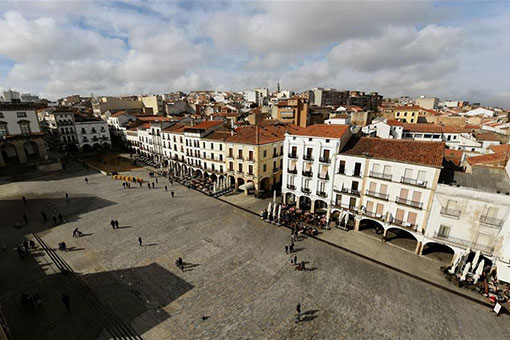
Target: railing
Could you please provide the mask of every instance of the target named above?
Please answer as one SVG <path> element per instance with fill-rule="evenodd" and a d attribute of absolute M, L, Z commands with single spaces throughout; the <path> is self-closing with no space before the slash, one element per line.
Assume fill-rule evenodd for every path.
<path fill-rule="evenodd" d="M 442 210 L 440 211 L 441 215 L 449 216 L 450 217 L 459 218 L 462 211 L 453 209 L 449 209 L 445 207 L 440 209 Z"/>
<path fill-rule="evenodd" d="M 295 190 L 296 189 L 295 185 L 291 184 L 287 184 L 287 188 L 291 190 Z"/>
<path fill-rule="evenodd" d="M 329 158 L 324 157 L 320 157 L 319 160 L 319 162 L 324 163 L 325 163 L 329 164 L 331 161 L 332 160 L 328 157 Z"/>
<path fill-rule="evenodd" d="M 400 182 L 406 184 L 423 187 L 426 187 L 427 185 L 427 181 L 420 181 L 417 179 L 407 178 L 402 176 Z"/>
<path fill-rule="evenodd" d="M 247 161 L 250 162 L 254 162 L 254 158 L 252 157 L 253 158 L 248 158 Z"/>
<path fill-rule="evenodd" d="M 327 174 L 323 177 L 319 174 L 318 178 L 324 180 L 329 180 L 329 174 L 325 173 Z"/>
<path fill-rule="evenodd" d="M 389 199 L 389 195 L 388 194 L 384 194 L 368 190 L 366 191 L 366 195 L 380 199 L 384 200 L 388 200 Z"/>
<path fill-rule="evenodd" d="M 225 157 L 231 159 L 232 159 L 235 157 L 231 154 L 230 154 Z"/>
<path fill-rule="evenodd" d="M 416 224 L 412 224 L 412 223 L 397 219 L 394 219 L 390 222 L 394 225 L 406 228 L 411 229 L 416 231 L 418 227 L 418 225 Z"/>
<path fill-rule="evenodd" d="M 306 153 L 303 157 L 304 160 L 307 161 L 313 161 L 313 157 L 310 155 L 306 155 Z"/>
<path fill-rule="evenodd" d="M 377 219 L 382 220 L 384 220 L 384 217 L 381 215 L 374 212 L 369 211 L 365 211 L 363 214 L 366 216 Z"/>
<path fill-rule="evenodd" d="M 332 206 L 336 207 L 334 208 L 347 209 L 354 212 L 357 212 L 357 210 L 356 206 L 350 205 L 343 205 L 340 203 L 336 203 Z"/>
<path fill-rule="evenodd" d="M 391 181 L 392 179 L 392 175 L 390 174 L 385 174 L 383 173 L 370 171 L 369 176 L 369 177 L 386 180 Z"/>
<path fill-rule="evenodd" d="M 288 156 L 288 158 L 293 159 L 297 159 L 297 154 L 289 153 Z"/>
<path fill-rule="evenodd" d="M 397 197 L 396 198 L 395 202 L 399 204 L 400 204 L 413 207 L 415 208 L 422 209 L 422 203 Z"/>
<path fill-rule="evenodd" d="M 499 219 L 491 217 L 485 215 L 481 215 L 479 221 L 484 224 L 492 227 L 501 228 L 501 225 L 503 221 L 502 219 Z"/>
<path fill-rule="evenodd" d="M 317 191 L 316 193 L 318 196 L 325 197 L 327 196 L 326 192 L 321 191 Z"/>
<path fill-rule="evenodd" d="M 473 250 L 478 250 L 487 254 L 492 255 L 494 249 L 495 248 L 490 246 L 481 244 L 467 240 L 449 236 L 441 235 L 437 232 L 434 232 L 434 238 L 440 239 L 450 243 L 468 248 L 468 247 L 472 249 Z"/>
<path fill-rule="evenodd" d="M 302 174 L 303 176 L 308 177 L 312 177 L 313 175 L 314 174 L 310 171 L 303 171 Z"/>
<path fill-rule="evenodd" d="M 288 169 L 288 173 L 291 174 L 297 174 L 297 169 L 296 168 L 293 170 Z"/>
<path fill-rule="evenodd" d="M 360 191 L 358 190 L 350 189 L 346 188 L 342 188 L 340 191 L 340 192 L 356 196 L 360 196 Z"/>
<path fill-rule="evenodd" d="M 235 159 L 239 160 L 243 160 L 245 159 L 241 156 L 239 156 Z"/>
<path fill-rule="evenodd" d="M 309 193 L 312 191 L 308 188 L 303 188 L 300 190 L 304 193 Z"/>

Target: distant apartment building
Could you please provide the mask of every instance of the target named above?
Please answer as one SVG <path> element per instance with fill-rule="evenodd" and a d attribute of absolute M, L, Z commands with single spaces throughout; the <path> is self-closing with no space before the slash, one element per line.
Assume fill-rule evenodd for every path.
<path fill-rule="evenodd" d="M 287 123 L 293 124 L 300 127 L 307 127 L 310 123 L 309 109 L 309 105 L 308 100 L 301 98 L 297 97 L 293 97 L 286 100 L 279 101 L 276 106 L 276 116 L 275 118 L 282 122 Z"/>
<path fill-rule="evenodd" d="M 94 118 L 75 116 L 75 127 L 79 149 L 85 151 L 108 149 L 111 147 L 111 141 L 110 134 L 107 122 L 100 119 Z"/>
<path fill-rule="evenodd" d="M 422 97 L 417 98 L 414 100 L 414 104 L 425 109 L 432 110 L 436 110 L 438 109 L 439 99 L 434 97 L 426 97 L 422 96 Z"/>
<path fill-rule="evenodd" d="M 150 96 L 140 96 L 139 99 L 142 103 L 146 113 L 156 115 L 165 114 L 166 112 L 163 99 L 161 96 L 157 95 L 152 95 Z"/>
<path fill-rule="evenodd" d="M 347 105 L 349 96 L 349 91 L 340 91 L 333 88 L 314 88 L 311 92 L 311 96 L 314 99 L 310 101 L 315 105 L 320 107 L 325 106 L 332 106 L 337 107 L 335 106 Z"/>
<path fill-rule="evenodd" d="M 134 111 L 140 111 L 144 109 L 143 102 L 139 100 L 130 100 L 113 97 L 101 97 L 95 99 L 92 103 L 93 112 L 97 116 L 102 115 L 109 110 L 112 113 L 119 111 L 125 111 L 129 112 Z"/>
<path fill-rule="evenodd" d="M 21 163 L 34 162 L 47 159 L 48 155 L 43 133 L 40 127 L 37 115 L 33 104 L 23 103 L 0 103 L 0 166 L 16 165 Z"/>
<path fill-rule="evenodd" d="M 44 118 L 47 125 L 49 142 L 54 148 L 58 148 L 65 151 L 78 151 L 78 139 L 75 124 L 75 113 L 67 109 L 61 108 L 56 108 L 56 109 L 47 113 Z"/>

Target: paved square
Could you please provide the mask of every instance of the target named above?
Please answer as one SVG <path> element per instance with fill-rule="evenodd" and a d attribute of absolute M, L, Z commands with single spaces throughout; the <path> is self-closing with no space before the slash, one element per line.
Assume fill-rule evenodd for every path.
<path fill-rule="evenodd" d="M 15 339 L 88 339 L 105 338 L 90 308 L 80 294 L 57 274 L 50 260 L 41 252 L 32 258 L 20 259 L 14 248 L 24 236 L 36 231 L 52 248 L 64 240 L 73 251 L 59 253 L 73 268 L 102 301 L 145 339 L 478 339 L 507 339 L 510 329 L 507 315 L 497 318 L 489 309 L 311 239 L 298 242 L 297 259 L 307 261 L 308 272 L 295 271 L 283 246 L 289 242 L 289 230 L 266 224 L 255 216 L 177 184 L 171 186 L 161 177 L 155 189 L 135 186 L 124 190 L 120 182 L 93 172 L 88 173 L 77 166 L 70 166 L 66 173 L 0 186 L 0 211 L 3 221 L 0 237 L 8 246 L 8 250 L 1 254 L 1 288 L 0 302 L 4 308 Z M 24 311 L 18 297 L 25 291 L 40 292 L 45 310 Z M 66 222 L 55 227 L 51 221 L 43 223 L 39 212 L 49 204 L 64 215 Z M 59 299 L 64 290 L 72 296 L 71 312 L 66 312 Z M 295 324 L 295 307 L 299 301 L 305 313 L 302 322 Z M 29 223 L 17 230 L 12 227 L 16 221 L 22 222 L 22 212 L 27 214 Z M 180 255 L 188 265 L 184 273 L 173 264 Z M 73 239 L 72 231 L 77 227 L 88 236 Z M 114 230 L 110 225 L 110 219 L 117 219 L 122 227 Z M 26 206 L 20 200 L 24 194 L 29 200 Z M 135 172 L 147 179 L 147 172 Z M 143 239 L 143 246 L 138 245 L 138 236 Z M 70 197 L 69 202 L 64 199 L 66 191 Z"/>

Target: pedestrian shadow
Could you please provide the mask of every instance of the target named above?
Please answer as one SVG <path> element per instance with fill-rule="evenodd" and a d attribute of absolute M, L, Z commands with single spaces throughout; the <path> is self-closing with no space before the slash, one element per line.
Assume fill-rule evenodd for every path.
<path fill-rule="evenodd" d="M 85 248 L 69 247 L 68 246 L 67 251 L 80 251 L 85 249 Z"/>
<path fill-rule="evenodd" d="M 155 246 L 159 244 L 157 243 L 152 243 L 148 244 L 144 244 L 143 246 Z"/>
<path fill-rule="evenodd" d="M 313 267 L 309 268 L 305 268 L 305 271 L 314 271 L 318 269 L 318 267 Z"/>
<path fill-rule="evenodd" d="M 200 264 L 196 264 L 183 262 L 183 264 L 186 269 L 190 268 L 194 268 L 195 267 L 200 266 Z"/>
<path fill-rule="evenodd" d="M 81 233 L 83 234 L 79 237 L 84 237 L 93 235 L 93 233 Z"/>
<path fill-rule="evenodd" d="M 295 248 L 293 252 L 298 252 L 304 250 L 306 250 L 306 247 L 301 247 L 299 248 Z"/>
<path fill-rule="evenodd" d="M 306 322 L 311 321 L 318 317 L 319 316 L 315 314 L 319 311 L 317 310 L 308 310 L 310 311 L 306 311 L 301 314 L 301 315 L 305 316 L 300 319 L 301 322 Z"/>
<path fill-rule="evenodd" d="M 134 227 L 130 225 L 129 225 L 127 226 L 120 226 L 115 229 L 125 229 Z"/>

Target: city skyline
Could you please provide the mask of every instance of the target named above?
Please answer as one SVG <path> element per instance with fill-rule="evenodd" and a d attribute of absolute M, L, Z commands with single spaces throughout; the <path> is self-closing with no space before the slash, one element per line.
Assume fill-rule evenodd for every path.
<path fill-rule="evenodd" d="M 11 88 L 53 99 L 71 94 L 124 95 L 143 93 L 161 93 L 176 90 L 228 90 L 237 91 L 260 87 L 274 88 L 279 80 L 283 88 L 298 91 L 316 87 L 327 87 L 378 92 L 386 97 L 423 95 L 479 102 L 486 105 L 510 106 L 510 94 L 503 70 L 508 69 L 507 62 L 509 13 L 508 4 L 499 2 L 391 2 L 332 2 L 324 3 L 290 2 L 59 2 L 29 3 L 0 3 L 0 89 Z"/>

